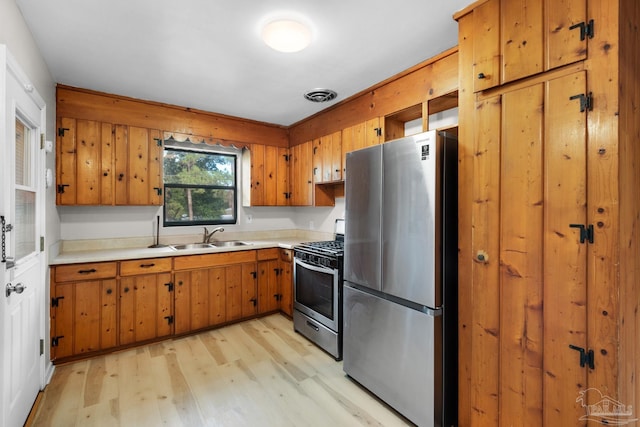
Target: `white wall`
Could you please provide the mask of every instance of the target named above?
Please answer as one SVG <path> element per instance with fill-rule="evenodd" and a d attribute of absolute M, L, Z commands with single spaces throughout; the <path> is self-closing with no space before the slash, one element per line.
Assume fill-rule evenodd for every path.
<path fill-rule="evenodd" d="M 57 208 L 61 222 L 61 240 L 73 240 L 139 237 L 149 237 L 155 235 L 156 215 L 162 215 L 162 208 L 154 207 L 135 207 L 131 206 L 117 207 L 106 206 L 102 207 L 61 206 Z M 299 229 L 320 231 L 332 233 L 336 218 L 344 218 L 344 198 L 336 198 L 336 207 L 239 207 L 239 223 L 235 225 L 224 225 L 225 231 L 234 232 Z M 163 227 L 161 222 L 160 236 L 180 236 L 202 233 L 202 226 L 178 227 Z M 250 215 L 251 222 L 247 221 Z"/>
<path fill-rule="evenodd" d="M 5 44 L 20 66 L 28 76 L 39 93 L 44 98 L 47 107 L 46 130 L 46 139 L 55 141 L 55 83 L 41 54 L 14 0 L 0 0 L 0 43 Z M 55 206 L 55 194 L 53 186 L 46 191 L 46 240 L 49 245 L 55 244 L 60 238 L 59 218 Z M 48 154 L 46 160 L 47 167 L 55 171 L 55 159 L 53 154 Z M 4 167 L 5 159 L 0 159 L 0 167 Z"/>

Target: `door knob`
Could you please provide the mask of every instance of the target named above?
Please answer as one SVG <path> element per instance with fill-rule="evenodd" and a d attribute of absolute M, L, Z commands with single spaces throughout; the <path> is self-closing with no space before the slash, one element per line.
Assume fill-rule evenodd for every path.
<path fill-rule="evenodd" d="M 6 286 L 6 297 L 8 297 L 14 292 L 18 294 L 19 294 L 23 293 L 26 288 L 26 286 L 21 283 L 15 284 L 17 285 L 13 285 L 9 282 Z"/>

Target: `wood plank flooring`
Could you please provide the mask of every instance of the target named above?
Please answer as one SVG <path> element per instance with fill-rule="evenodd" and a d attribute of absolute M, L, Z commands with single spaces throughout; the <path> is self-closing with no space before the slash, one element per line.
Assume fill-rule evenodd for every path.
<path fill-rule="evenodd" d="M 293 331 L 292 322 L 284 316 L 277 314 L 186 337 L 167 341 L 64 365 L 57 366 L 51 382 L 46 388 L 33 421 L 33 426 L 253 426 L 406 426 L 411 424 L 346 376 L 342 369 L 342 364 Z"/>

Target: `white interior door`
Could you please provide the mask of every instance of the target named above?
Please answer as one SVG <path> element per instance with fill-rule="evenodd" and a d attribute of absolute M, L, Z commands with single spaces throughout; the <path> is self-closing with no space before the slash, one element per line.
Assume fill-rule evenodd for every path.
<path fill-rule="evenodd" d="M 43 298 L 45 284 L 40 246 L 40 237 L 43 233 L 44 216 L 43 203 L 43 156 L 40 147 L 40 136 L 44 131 L 44 104 L 5 48 L 0 45 L 0 56 L 3 65 L 1 74 L 4 98 L 2 104 L 2 134 L 0 138 L 0 157 L 2 164 L 0 182 L 0 214 L 4 217 L 2 277 L 3 283 L 0 295 L 0 384 L 1 403 L 0 425 L 10 427 L 23 425 L 41 386 L 42 355 L 40 349 L 40 340 L 43 335 L 42 318 L 44 309 Z"/>

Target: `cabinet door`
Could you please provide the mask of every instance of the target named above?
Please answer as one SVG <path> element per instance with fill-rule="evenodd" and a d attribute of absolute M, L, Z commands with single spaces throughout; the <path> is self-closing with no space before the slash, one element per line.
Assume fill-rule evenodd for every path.
<path fill-rule="evenodd" d="M 339 131 L 332 134 L 331 137 L 332 145 L 331 143 L 330 164 L 331 175 L 329 179 L 331 181 L 340 181 L 343 179 L 342 176 L 342 133 L 343 132 Z"/>
<path fill-rule="evenodd" d="M 173 295 L 171 277 L 169 273 L 124 277 L 120 279 L 120 344 L 124 345 L 170 335 L 173 330 L 173 312 L 172 307 Z"/>
<path fill-rule="evenodd" d="M 117 346 L 116 319 L 116 279 L 101 280 L 59 284 L 53 286 L 52 300 L 55 304 L 51 311 L 52 333 L 52 360 L 110 348 Z"/>
<path fill-rule="evenodd" d="M 94 121 L 65 118 L 58 118 L 57 161 L 57 205 L 113 205 L 113 176 L 112 172 L 113 146 L 113 128 L 111 124 Z"/>
<path fill-rule="evenodd" d="M 512 0 L 501 2 L 501 42 L 503 59 L 502 64 L 502 70 L 503 82 L 508 82 L 539 73 L 543 71 L 543 0 Z"/>
<path fill-rule="evenodd" d="M 475 8 L 472 13 L 473 29 L 473 62 L 474 92 L 484 90 L 496 86 L 500 84 L 500 67 L 501 63 L 500 48 L 500 4 L 499 0 L 490 0 Z"/>
<path fill-rule="evenodd" d="M 589 37 L 585 34 L 582 38 L 580 23 L 587 24 L 587 4 L 586 0 L 547 0 L 545 4 L 546 23 L 547 57 L 547 69 L 551 69 L 582 60 L 587 58 L 587 46 Z"/>
<path fill-rule="evenodd" d="M 162 192 L 162 142 L 160 131 L 124 125 L 115 125 L 115 191 L 115 205 L 161 205 L 163 201 Z"/>
<path fill-rule="evenodd" d="M 226 289 L 226 302 L 225 306 L 226 310 L 226 319 L 229 321 L 233 321 L 242 318 L 243 314 L 242 310 L 243 292 L 242 281 L 243 283 L 243 270 L 241 264 L 225 267 Z"/>
<path fill-rule="evenodd" d="M 313 167 L 313 183 L 319 183 L 323 182 L 324 175 L 323 174 L 323 144 L 326 145 L 326 141 L 323 141 L 322 138 L 318 138 L 313 141 L 312 155 Z"/>
<path fill-rule="evenodd" d="M 309 206 L 313 205 L 313 145 L 313 141 L 308 141 L 304 143 L 294 146 L 291 150 L 293 158 L 293 166 L 291 169 L 291 180 L 293 185 L 292 190 L 292 206 Z"/>
<path fill-rule="evenodd" d="M 251 206 L 261 206 L 265 204 L 265 187 L 264 183 L 265 175 L 265 149 L 264 145 L 258 144 L 251 144 L 251 185 L 250 189 L 251 197 Z"/>
<path fill-rule="evenodd" d="M 242 317 L 249 317 L 255 315 L 257 312 L 257 278 L 256 263 L 245 263 L 241 265 L 241 296 L 242 294 L 241 309 Z"/>
<path fill-rule="evenodd" d="M 280 275 L 280 310 L 289 316 L 293 316 L 293 251 L 288 249 L 282 249 L 279 263 Z"/>
<path fill-rule="evenodd" d="M 279 309 L 280 292 L 279 289 L 279 264 L 277 259 L 272 260 L 262 261 L 258 261 L 258 280 L 257 284 L 258 290 L 258 314 L 276 311 Z"/>
<path fill-rule="evenodd" d="M 276 206 L 278 195 L 277 193 L 278 189 L 277 185 L 278 171 L 278 147 L 270 146 L 264 146 L 264 178 L 263 176 L 264 183 L 264 206 Z"/>
<path fill-rule="evenodd" d="M 202 269 L 190 271 L 175 272 L 175 333 L 180 334 L 204 328 L 221 323 L 225 321 L 225 269 L 221 268 Z"/>
<path fill-rule="evenodd" d="M 289 148 L 277 148 L 277 167 L 276 190 L 276 206 L 286 206 L 290 205 L 291 196 L 290 179 L 290 160 L 291 156 Z"/>

